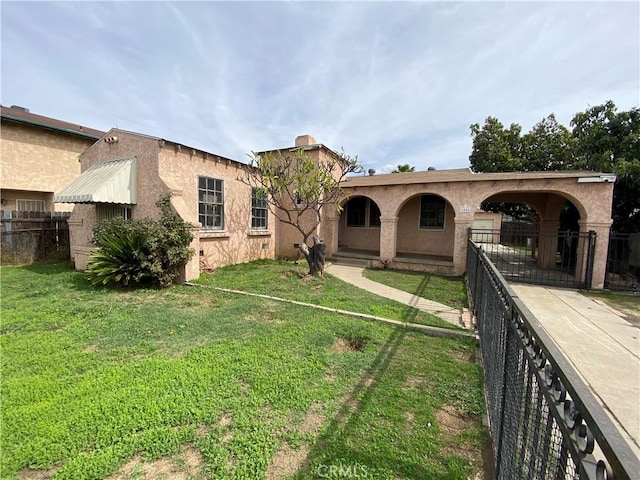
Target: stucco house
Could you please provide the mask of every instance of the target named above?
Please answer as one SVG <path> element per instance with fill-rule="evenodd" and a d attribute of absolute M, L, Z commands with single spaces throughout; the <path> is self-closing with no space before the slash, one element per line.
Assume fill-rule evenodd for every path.
<path fill-rule="evenodd" d="M 433 271 L 458 275 L 464 273 L 469 229 L 474 227 L 500 229 L 499 216 L 480 211 L 479 206 L 484 201 L 527 203 L 536 209 L 540 218 L 540 231 L 557 233 L 561 208 L 569 199 L 580 212 L 580 231 L 595 231 L 598 239 L 593 256 L 593 288 L 603 288 L 611 214 L 614 176 L 593 172 L 548 172 L 472 173 L 469 168 L 348 177 L 342 184 L 345 192 L 340 213 L 332 209 L 324 210 L 317 234 L 324 238 L 328 258 L 353 257 L 365 259 L 373 265 Z M 56 194 L 54 201 L 76 203 L 70 219 L 72 257 L 77 268 L 84 270 L 91 250 L 91 231 L 97 221 L 115 215 L 137 218 L 157 216 L 156 201 L 168 191 L 172 194 L 171 205 L 181 217 L 194 225 L 195 238 L 192 245 L 197 254 L 185 268 L 183 280 L 198 277 L 201 268 L 211 268 L 263 258 L 294 255 L 300 238 L 293 228 L 278 222 L 243 179 L 249 167 L 245 164 L 160 138 L 113 129 L 80 155 L 83 175 Z M 297 137 L 294 146 L 272 151 L 302 150 L 316 160 L 337 154 L 307 135 Z M 556 263 L 556 245 L 553 240 L 540 239 L 538 262 L 542 267 Z"/>
<path fill-rule="evenodd" d="M 54 204 L 53 199 L 54 194 L 81 174 L 81 170 L 78 158 L 81 153 L 103 136 L 104 132 L 44 116 L 31 113 L 27 108 L 16 106 L 7 107 L 0 106 L 0 152 L 1 166 L 0 187 L 1 209 L 6 210 L 31 211 L 68 211 L 74 207 L 70 204 Z"/>

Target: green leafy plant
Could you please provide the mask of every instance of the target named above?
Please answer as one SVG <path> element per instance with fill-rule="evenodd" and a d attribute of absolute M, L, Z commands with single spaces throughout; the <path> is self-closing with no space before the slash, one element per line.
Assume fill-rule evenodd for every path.
<path fill-rule="evenodd" d="M 161 215 L 160 220 L 145 219 L 141 220 L 128 220 L 116 218 L 100 222 L 94 229 L 93 242 L 101 248 L 93 253 L 87 267 L 86 277 L 93 285 L 125 285 L 155 283 L 161 287 L 167 287 L 179 274 L 179 268 L 187 263 L 194 253 L 189 247 L 193 237 L 190 224 L 184 221 L 170 209 L 170 195 L 165 195 L 156 204 L 160 210 Z"/>

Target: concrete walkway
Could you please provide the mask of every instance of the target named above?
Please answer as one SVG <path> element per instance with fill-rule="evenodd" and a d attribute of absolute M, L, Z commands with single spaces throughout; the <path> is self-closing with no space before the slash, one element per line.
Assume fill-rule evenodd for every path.
<path fill-rule="evenodd" d="M 362 275 L 363 267 L 333 264 L 325 268 L 326 272 L 346 282 L 380 296 L 403 303 L 407 305 L 434 315 L 450 323 L 459 327 L 463 326 L 460 310 L 432 301 L 423 298 L 367 279 Z"/>
<path fill-rule="evenodd" d="M 612 419 L 620 428 L 631 448 L 640 459 L 640 328 L 627 321 L 613 310 L 575 291 L 531 285 L 510 284 L 516 294 L 533 314 L 596 396 Z"/>

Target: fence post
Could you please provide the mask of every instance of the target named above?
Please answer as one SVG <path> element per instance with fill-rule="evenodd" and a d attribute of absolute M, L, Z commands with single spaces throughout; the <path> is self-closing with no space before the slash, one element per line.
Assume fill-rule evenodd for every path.
<path fill-rule="evenodd" d="M 597 232 L 591 229 L 589 232 L 588 253 L 586 271 L 586 276 L 585 281 L 587 290 L 590 290 L 592 286 L 593 273 L 595 248 L 597 239 Z"/>

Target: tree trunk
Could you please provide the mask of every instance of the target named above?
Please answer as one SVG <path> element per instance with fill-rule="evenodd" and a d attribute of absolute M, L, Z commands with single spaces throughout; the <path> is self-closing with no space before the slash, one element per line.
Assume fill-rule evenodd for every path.
<path fill-rule="evenodd" d="M 300 250 L 303 254 L 308 262 L 310 275 L 323 274 L 325 259 L 326 246 L 321 238 L 314 236 L 313 239 L 314 245 L 310 248 L 304 243 L 300 243 Z"/>

